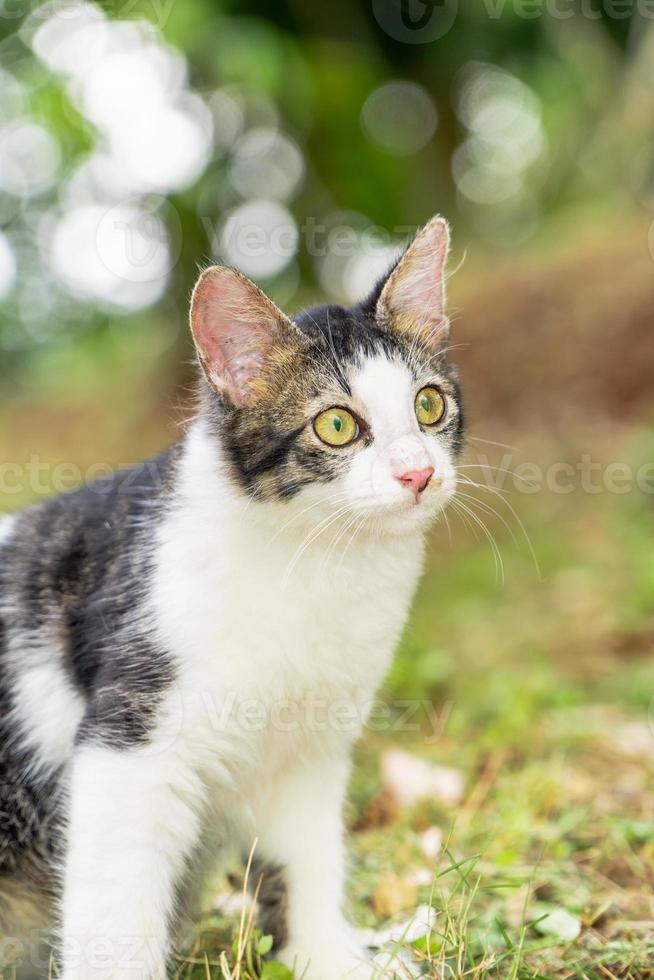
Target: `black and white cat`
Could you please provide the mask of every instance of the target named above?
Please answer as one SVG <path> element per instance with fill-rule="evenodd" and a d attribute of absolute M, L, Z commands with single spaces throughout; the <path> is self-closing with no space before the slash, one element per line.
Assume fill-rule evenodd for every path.
<path fill-rule="evenodd" d="M 345 856 L 341 812 L 353 747 L 406 619 L 423 560 L 423 532 L 454 492 L 463 425 L 456 374 L 446 360 L 448 323 L 444 307 L 444 266 L 448 248 L 448 225 L 438 216 L 425 226 L 369 298 L 355 307 L 320 306 L 287 318 L 251 281 L 232 269 L 214 266 L 202 274 L 192 298 L 191 326 L 202 370 L 200 410 L 181 441 L 155 460 L 4 519 L 0 526 L 0 937 L 13 936 L 35 918 L 60 923 L 63 980 L 152 980 L 164 977 L 175 930 L 221 852 L 249 853 L 255 840 L 262 926 L 274 934 L 278 956 L 311 980 L 371 976 L 341 912 Z"/>

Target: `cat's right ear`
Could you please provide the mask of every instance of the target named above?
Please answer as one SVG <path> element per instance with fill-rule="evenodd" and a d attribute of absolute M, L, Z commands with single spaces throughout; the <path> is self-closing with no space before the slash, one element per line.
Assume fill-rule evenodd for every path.
<path fill-rule="evenodd" d="M 444 218 L 435 215 L 416 235 L 388 277 L 378 301 L 377 312 L 382 321 L 393 328 L 411 335 L 418 335 L 426 346 L 437 349 L 447 343 L 449 323 L 445 310 L 445 265 L 449 249 L 450 238 L 448 225 Z"/>
<path fill-rule="evenodd" d="M 275 348 L 279 348 L 290 331 L 296 331 L 292 323 L 258 287 L 245 276 L 231 268 L 214 266 L 202 273 L 195 287 L 191 302 L 190 320 L 192 333 L 202 368 L 209 382 L 216 391 L 237 406 L 245 407 L 253 403 L 261 392 L 263 371 Z"/>

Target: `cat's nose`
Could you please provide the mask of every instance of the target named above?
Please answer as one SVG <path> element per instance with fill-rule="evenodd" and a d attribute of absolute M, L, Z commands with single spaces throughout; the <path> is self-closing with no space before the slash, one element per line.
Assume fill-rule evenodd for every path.
<path fill-rule="evenodd" d="M 434 472 L 434 467 L 426 467 L 422 469 L 408 471 L 397 477 L 399 482 L 411 489 L 417 501 L 421 492 L 426 488 L 432 477 Z"/>

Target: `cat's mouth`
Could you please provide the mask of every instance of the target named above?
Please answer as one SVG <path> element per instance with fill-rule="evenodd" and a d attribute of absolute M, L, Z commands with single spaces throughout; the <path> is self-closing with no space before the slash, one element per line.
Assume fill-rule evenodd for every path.
<path fill-rule="evenodd" d="M 441 479 L 423 493 L 417 495 L 407 491 L 398 496 L 380 498 L 375 504 L 370 506 L 369 511 L 371 517 L 377 523 L 397 533 L 423 527 L 433 521 L 446 506 L 454 492 L 454 488 Z"/>

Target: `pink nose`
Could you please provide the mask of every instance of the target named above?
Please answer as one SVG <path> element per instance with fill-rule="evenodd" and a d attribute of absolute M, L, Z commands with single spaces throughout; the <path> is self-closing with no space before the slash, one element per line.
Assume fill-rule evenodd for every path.
<path fill-rule="evenodd" d="M 417 501 L 419 495 L 427 486 L 434 472 L 434 467 L 426 467 L 419 470 L 414 470 L 408 471 L 397 477 L 401 483 L 411 489 Z"/>

